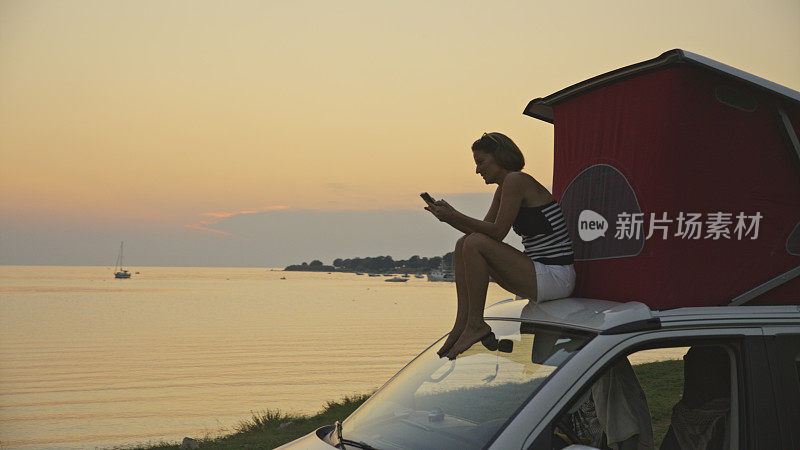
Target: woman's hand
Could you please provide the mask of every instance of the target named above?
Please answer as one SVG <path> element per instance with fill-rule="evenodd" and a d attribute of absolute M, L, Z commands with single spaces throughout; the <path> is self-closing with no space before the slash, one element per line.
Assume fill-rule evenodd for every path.
<path fill-rule="evenodd" d="M 439 220 L 446 223 L 450 223 L 457 216 L 457 212 L 450 204 L 443 200 L 438 200 L 430 205 L 424 208 L 430 212 Z"/>

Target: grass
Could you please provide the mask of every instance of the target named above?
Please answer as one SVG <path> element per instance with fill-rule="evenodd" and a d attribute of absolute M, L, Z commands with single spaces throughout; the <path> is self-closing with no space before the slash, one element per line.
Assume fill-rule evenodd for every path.
<path fill-rule="evenodd" d="M 653 427 L 653 432 L 655 440 L 655 447 L 658 448 L 669 426 L 672 409 L 682 395 L 683 389 L 683 360 L 669 360 L 665 361 L 634 365 L 633 369 L 645 393 Z"/>
<path fill-rule="evenodd" d="M 333 424 L 337 420 L 343 420 L 359 407 L 371 394 L 346 396 L 339 401 L 329 401 L 320 413 L 310 416 L 284 413 L 278 410 L 254 412 L 250 419 L 241 422 L 232 434 L 219 437 L 206 436 L 200 439 L 200 449 L 272 449 L 312 432 L 322 426 Z M 683 388 L 683 360 L 670 360 L 632 366 L 645 393 L 651 414 L 657 449 L 668 427 L 672 408 L 681 396 Z M 470 389 L 475 391 L 466 396 L 461 392 L 444 393 L 445 396 L 452 395 L 471 399 L 471 403 L 459 412 L 473 420 L 494 420 L 499 412 L 506 413 L 508 399 L 521 395 L 519 389 L 530 391 L 527 386 L 514 384 L 491 388 L 487 386 Z M 178 449 L 180 443 L 157 443 L 132 447 L 114 447 L 118 450 L 145 450 Z M 482 398 L 486 400 L 478 411 L 473 407 L 475 398 Z M 417 408 L 425 409 L 426 395 L 417 399 Z M 458 410 L 458 405 L 454 399 L 446 403 Z M 506 404 L 505 409 L 496 403 Z"/>
<path fill-rule="evenodd" d="M 341 401 L 329 401 L 320 413 L 310 416 L 284 413 L 278 410 L 272 410 L 253 412 L 251 418 L 240 423 L 233 434 L 219 437 L 210 437 L 198 438 L 201 449 L 271 449 L 289 442 L 312 432 L 321 426 L 333 424 L 337 420 L 343 420 L 359 407 L 372 394 L 364 394 L 352 396 L 345 396 Z M 114 447 L 119 450 L 144 450 L 179 449 L 180 443 L 161 442 L 157 444 L 151 444 L 132 447 Z"/>

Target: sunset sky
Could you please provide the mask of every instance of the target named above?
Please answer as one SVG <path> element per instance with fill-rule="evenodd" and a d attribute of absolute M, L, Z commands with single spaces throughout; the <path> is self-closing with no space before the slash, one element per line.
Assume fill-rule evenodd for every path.
<path fill-rule="evenodd" d="M 797 0 L 737 1 L 606 1 L 602 2 L 476 1 L 72 1 L 0 0 L 0 264 L 112 264 L 119 241 L 126 240 L 130 265 L 239 265 L 278 266 L 314 259 L 330 262 L 334 257 L 436 255 L 449 250 L 457 234 L 426 215 L 417 193 L 427 191 L 480 215 L 492 191 L 475 175 L 469 145 L 485 131 L 500 131 L 512 137 L 526 154 L 526 170 L 548 187 L 552 181 L 552 126 L 520 114 L 528 101 L 608 70 L 655 57 L 668 49 L 684 48 L 800 91 L 800 4 Z"/>

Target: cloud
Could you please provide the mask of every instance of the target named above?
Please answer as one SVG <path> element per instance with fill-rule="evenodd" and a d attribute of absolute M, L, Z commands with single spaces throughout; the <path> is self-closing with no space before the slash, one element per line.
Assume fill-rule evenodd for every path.
<path fill-rule="evenodd" d="M 210 211 L 198 215 L 193 224 L 177 227 L 167 223 L 144 224 L 124 223 L 114 227 L 90 221 L 80 222 L 33 221 L 0 212 L 0 264 L 21 265 L 113 265 L 121 239 L 125 241 L 126 261 L 130 266 L 280 267 L 316 259 L 329 263 L 338 257 L 343 258 L 389 255 L 402 260 L 416 254 L 422 256 L 442 255 L 451 250 L 461 233 L 440 222 L 423 209 L 381 209 L 361 210 L 299 209 L 294 207 L 274 206 L 258 209 L 259 213 L 242 213 L 257 209 Z M 430 192 L 436 198 L 444 198 L 460 211 L 471 217 L 483 217 L 492 199 L 492 192 L 463 194 Z M 506 242 L 519 246 L 519 238 L 511 232 Z M 204 226 L 201 221 L 216 222 Z"/>
<path fill-rule="evenodd" d="M 241 223 L 239 216 L 252 215 L 259 216 L 263 213 L 291 210 L 287 205 L 274 205 L 262 208 L 234 211 L 207 212 L 199 213 L 200 218 L 197 223 L 184 225 L 184 227 L 213 233 L 225 236 L 244 239 L 250 239 L 255 236 L 249 236 L 249 230 L 241 230 L 237 223 Z M 466 211 L 475 213 L 475 217 L 482 217 L 486 208 L 488 208 L 487 198 L 491 199 L 491 194 L 485 193 L 458 193 L 442 194 L 434 193 L 436 198 L 446 197 L 456 208 L 466 208 Z M 327 212 L 333 213 L 338 212 L 348 214 L 387 212 L 380 209 L 365 209 L 361 210 L 332 210 Z M 350 186 L 340 183 L 327 183 L 326 187 L 331 189 L 348 190 Z M 226 220 L 225 227 L 229 229 L 233 228 L 236 232 L 225 231 L 212 227 L 222 222 Z M 297 213 L 305 213 L 320 212 L 324 210 L 305 209 L 301 210 L 292 210 Z M 328 205 L 337 205 L 338 201 L 329 201 Z M 256 223 L 260 220 L 253 218 L 250 223 Z M 396 211 L 406 210 L 404 207 Z M 422 208 L 414 208 L 418 210 Z"/>
<path fill-rule="evenodd" d="M 254 210 L 249 211 L 231 212 L 219 212 L 201 213 L 200 216 L 207 216 L 219 219 L 229 217 L 240 214 L 250 214 L 258 212 Z"/>
<path fill-rule="evenodd" d="M 228 236 L 236 237 L 237 236 L 232 233 L 227 232 L 220 230 L 213 229 L 211 228 L 201 226 L 203 225 L 195 224 L 191 224 L 189 225 L 185 225 L 185 227 L 195 229 L 202 231 L 207 231 L 216 233 Z"/>
<path fill-rule="evenodd" d="M 232 233 L 212 228 L 210 226 L 218 223 L 225 219 L 240 215 L 249 214 L 253 214 L 270 211 L 284 210 L 289 209 L 289 206 L 279 205 L 275 205 L 264 208 L 252 210 L 248 210 L 229 212 L 210 212 L 200 213 L 204 218 L 195 224 L 184 225 L 185 227 L 203 231 L 207 231 L 227 236 L 239 237 Z"/>

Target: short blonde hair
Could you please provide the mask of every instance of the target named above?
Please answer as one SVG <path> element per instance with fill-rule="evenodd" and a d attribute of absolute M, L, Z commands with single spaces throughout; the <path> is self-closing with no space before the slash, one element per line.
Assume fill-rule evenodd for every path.
<path fill-rule="evenodd" d="M 514 171 L 521 171 L 525 164 L 524 156 L 518 146 L 507 136 L 501 133 L 495 132 L 490 133 L 485 133 L 477 140 L 472 145 L 472 150 L 491 154 L 500 166 L 507 170 Z"/>

